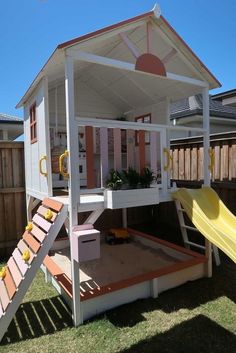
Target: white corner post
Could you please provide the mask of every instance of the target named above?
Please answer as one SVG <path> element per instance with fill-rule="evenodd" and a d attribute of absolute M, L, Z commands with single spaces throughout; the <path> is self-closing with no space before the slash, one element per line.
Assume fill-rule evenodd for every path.
<path fill-rule="evenodd" d="M 203 127 L 204 131 L 203 140 L 204 160 L 204 186 L 210 186 L 211 182 L 210 177 L 209 162 L 210 162 L 209 158 L 210 138 L 210 127 L 209 106 L 209 87 L 204 87 L 202 90 L 203 113 Z"/>
<path fill-rule="evenodd" d="M 209 156 L 210 140 L 209 142 L 210 136 L 210 126 L 209 105 L 209 86 L 202 88 L 203 115 L 203 127 L 204 131 L 203 140 L 204 162 L 204 186 L 210 186 L 211 182 L 210 178 L 209 163 Z M 207 267 L 206 271 L 207 273 L 207 277 L 211 277 L 212 275 L 212 245 L 206 238 L 205 241 L 205 256 L 207 257 L 208 261 L 206 265 Z"/>
<path fill-rule="evenodd" d="M 70 245 L 72 244 L 72 230 L 74 226 L 78 224 L 78 210 L 80 185 L 79 172 L 78 135 L 78 125 L 75 119 L 74 96 L 74 60 L 71 56 L 65 55 L 65 86 L 66 108 L 67 146 L 69 152 L 68 159 L 69 187 L 69 225 Z M 72 287 L 72 306 L 73 322 L 76 327 L 83 322 L 83 317 L 81 309 L 80 296 L 80 287 L 79 264 L 73 259 L 71 246 L 70 246 L 71 256 L 71 265 Z"/>

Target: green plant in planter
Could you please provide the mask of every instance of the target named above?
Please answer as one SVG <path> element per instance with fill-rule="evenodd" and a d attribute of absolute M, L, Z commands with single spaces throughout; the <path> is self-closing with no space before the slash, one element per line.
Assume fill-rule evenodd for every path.
<path fill-rule="evenodd" d="M 146 167 L 146 168 L 143 169 L 140 175 L 140 183 L 143 188 L 149 188 L 151 184 L 155 179 L 155 177 L 153 173 L 150 169 Z"/>
<path fill-rule="evenodd" d="M 138 185 L 140 181 L 140 176 L 138 172 L 134 169 L 130 167 L 129 167 L 127 171 L 124 170 L 123 173 L 124 177 L 124 181 L 128 184 L 129 187 L 133 189 L 138 187 Z"/>
<path fill-rule="evenodd" d="M 124 184 L 121 173 L 113 169 L 112 168 L 109 172 L 109 175 L 107 181 L 106 179 L 106 184 L 109 189 L 113 190 L 117 190 L 121 189 L 122 185 Z"/>

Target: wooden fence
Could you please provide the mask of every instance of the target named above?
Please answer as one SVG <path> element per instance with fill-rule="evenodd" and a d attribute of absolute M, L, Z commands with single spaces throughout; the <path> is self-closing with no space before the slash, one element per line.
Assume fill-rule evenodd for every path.
<path fill-rule="evenodd" d="M 179 139 L 171 142 L 171 152 L 173 160 L 172 165 L 171 178 L 174 180 L 181 180 L 198 181 L 203 180 L 203 137 L 192 137 L 190 138 Z M 230 132 L 228 133 L 223 133 L 211 135 L 210 140 L 210 144 L 214 154 L 214 165 L 212 177 L 212 181 L 236 181 L 236 132 Z"/>
<path fill-rule="evenodd" d="M 16 242 L 22 235 L 26 221 L 25 185 L 24 170 L 24 146 L 23 142 L 4 142 L 0 142 L 0 252 L 2 256 L 4 253 L 3 249 L 15 246 Z"/>

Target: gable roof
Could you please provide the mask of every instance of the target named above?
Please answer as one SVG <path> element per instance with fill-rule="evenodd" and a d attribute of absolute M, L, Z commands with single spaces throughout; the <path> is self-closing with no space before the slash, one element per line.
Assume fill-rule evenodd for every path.
<path fill-rule="evenodd" d="M 171 119 L 176 119 L 190 116 L 199 115 L 203 115 L 203 104 L 201 95 L 196 95 L 196 96 L 188 98 L 172 103 L 170 108 L 171 112 Z M 212 99 L 212 96 L 209 96 L 209 102 L 210 116 L 215 117 L 227 118 L 236 119 L 236 107 L 222 105 L 221 101 L 216 100 Z M 190 102 L 192 98 L 195 102 Z"/>
<path fill-rule="evenodd" d="M 209 82 L 210 89 L 220 87 L 221 84 L 185 42 L 172 27 L 165 18 L 161 15 L 157 14 L 155 5 L 153 10 L 137 16 L 103 28 L 93 32 L 84 35 L 59 44 L 56 48 L 34 80 L 24 95 L 19 102 L 16 107 L 18 108 L 22 106 L 30 95 L 38 83 L 44 75 L 44 71 L 53 61 L 60 52 L 80 43 L 88 41 L 100 36 L 102 36 L 110 32 L 121 29 L 130 24 L 141 21 L 144 21 L 149 18 L 158 23 L 161 28 L 165 33 L 176 45 L 181 52 L 186 55 L 193 65 L 198 71 L 202 73 L 206 81 Z"/>

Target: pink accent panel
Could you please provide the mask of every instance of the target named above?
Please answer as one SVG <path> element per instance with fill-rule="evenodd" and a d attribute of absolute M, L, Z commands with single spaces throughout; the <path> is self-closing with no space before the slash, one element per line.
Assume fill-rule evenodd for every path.
<path fill-rule="evenodd" d="M 18 244 L 17 245 L 17 246 L 21 253 L 22 253 L 27 250 L 30 252 L 30 258 L 28 262 L 29 263 L 31 263 L 33 261 L 34 257 L 34 256 L 32 252 L 28 247 L 24 241 L 22 240 L 20 240 Z"/>
<path fill-rule="evenodd" d="M 8 262 L 8 266 L 12 276 L 14 282 L 16 286 L 17 287 L 18 287 L 22 280 L 22 276 L 13 258 L 14 257 L 11 257 Z"/>
<path fill-rule="evenodd" d="M 127 168 L 132 167 L 134 167 L 134 160 L 135 162 L 134 152 L 135 144 L 134 146 L 135 135 L 133 130 L 127 130 Z"/>
<path fill-rule="evenodd" d="M 27 263 L 25 263 L 21 256 L 21 255 L 18 249 L 17 248 L 14 250 L 12 255 L 19 269 L 23 276 L 24 276 L 28 269 L 28 267 Z"/>
<path fill-rule="evenodd" d="M 1 279 L 0 281 L 0 297 L 3 310 L 4 311 L 5 311 L 10 301 L 4 282 Z"/>
<path fill-rule="evenodd" d="M 135 66 L 135 70 L 136 70 L 153 74 L 161 76 L 166 76 L 166 70 L 164 65 L 160 59 L 156 56 L 152 54 L 148 53 L 144 53 L 146 54 L 142 54 L 137 60 Z"/>
<path fill-rule="evenodd" d="M 87 188 L 94 188 L 95 186 L 95 182 L 94 163 L 94 150 L 93 131 L 93 127 L 87 126 L 85 127 L 86 143 L 86 159 L 87 179 Z"/>
<path fill-rule="evenodd" d="M 139 169 L 141 173 L 143 169 L 144 169 L 146 165 L 145 154 L 145 131 L 141 130 L 138 132 L 139 140 Z"/>
<path fill-rule="evenodd" d="M 108 129 L 103 127 L 101 128 L 100 129 L 100 143 L 101 165 L 101 186 L 104 186 L 106 178 L 107 178 L 109 165 L 108 160 Z"/>
<path fill-rule="evenodd" d="M 153 131 L 151 131 L 150 136 L 150 161 L 151 169 L 156 175 L 157 169 L 157 133 Z"/>
<path fill-rule="evenodd" d="M 122 162 L 121 145 L 121 129 L 117 128 L 113 130 L 114 134 L 114 169 L 120 171 L 121 171 L 122 167 Z"/>
<path fill-rule="evenodd" d="M 35 214 L 33 218 L 33 222 L 36 223 L 36 224 L 47 232 L 48 232 L 52 224 L 44 219 L 40 216 L 37 214 Z"/>

